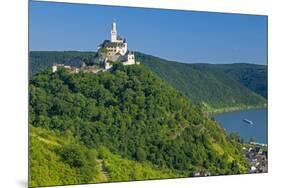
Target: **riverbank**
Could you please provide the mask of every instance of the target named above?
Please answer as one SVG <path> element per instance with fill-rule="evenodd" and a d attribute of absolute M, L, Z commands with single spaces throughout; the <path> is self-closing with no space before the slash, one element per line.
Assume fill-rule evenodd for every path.
<path fill-rule="evenodd" d="M 212 116 L 213 115 L 221 113 L 231 112 L 245 110 L 255 109 L 259 109 L 266 108 L 267 106 L 267 104 L 263 104 L 265 105 L 261 105 L 249 106 L 250 105 L 231 107 L 219 108 L 215 108 L 203 109 L 203 111 Z"/>

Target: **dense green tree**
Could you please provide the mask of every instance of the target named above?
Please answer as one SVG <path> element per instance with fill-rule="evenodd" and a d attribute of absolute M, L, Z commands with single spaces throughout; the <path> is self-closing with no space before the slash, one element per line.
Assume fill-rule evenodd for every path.
<path fill-rule="evenodd" d="M 169 61 L 152 56 L 136 52 L 135 55 L 138 60 L 161 78 L 190 98 L 193 102 L 198 104 L 206 111 L 212 111 L 234 109 L 253 107 L 260 107 L 265 106 L 267 95 L 267 65 L 260 65 L 243 63 L 225 64 L 188 64 Z M 30 52 L 30 72 L 32 75 L 37 73 L 50 67 L 55 63 L 62 63 L 69 65 L 74 60 L 83 60 L 86 64 L 91 65 L 99 64 L 97 54 L 93 52 L 83 52 L 69 51 L 67 52 Z M 106 89 L 110 88 L 112 91 L 117 92 L 114 82 L 123 80 L 117 79 L 118 80 L 109 79 L 105 85 Z M 135 83 L 134 89 L 139 88 L 138 79 L 133 79 L 131 83 Z M 118 76 L 126 79 L 124 73 L 120 72 Z M 70 89 L 74 89 L 74 83 L 69 85 Z M 137 75 L 137 71 L 133 73 Z M 108 78 L 113 77 L 107 75 Z M 139 81 L 143 81 L 141 77 Z M 63 79 L 68 82 L 70 80 Z"/>
<path fill-rule="evenodd" d="M 97 168 L 88 162 L 92 160 L 88 151 L 102 146 L 107 148 L 111 153 L 121 156 L 125 159 L 151 164 L 161 169 L 169 169 L 189 177 L 193 172 L 204 171 L 209 172 L 213 175 L 220 174 L 228 174 L 236 172 L 242 173 L 246 171 L 246 163 L 244 159 L 237 139 L 230 138 L 218 124 L 207 117 L 198 106 L 194 105 L 187 97 L 159 78 L 142 65 L 123 66 L 117 63 L 111 72 L 102 72 L 97 74 L 85 73 L 72 74 L 63 69 L 53 74 L 48 70 L 33 76 L 30 81 L 30 124 L 35 127 L 40 127 L 55 132 L 60 135 L 68 135 L 65 143 L 71 143 L 70 137 L 74 137 L 77 143 L 65 144 L 56 151 L 59 160 L 71 168 L 75 168 L 80 177 L 79 181 L 90 182 L 91 170 Z M 132 178 L 138 179 L 140 171 L 136 166 L 136 173 L 127 177 L 119 178 L 126 180 Z M 115 177 L 120 174 L 118 170 L 114 171 L 109 164 L 104 165 L 113 172 L 118 172 Z M 236 163 L 232 164 L 234 159 Z"/>
<path fill-rule="evenodd" d="M 63 161 L 68 164 L 72 167 L 79 168 L 84 166 L 85 165 L 85 161 L 86 159 L 81 148 L 76 145 L 73 145 L 62 148 L 59 152 Z"/>
<path fill-rule="evenodd" d="M 205 111 L 226 110 L 229 108 L 235 109 L 239 108 L 256 107 L 260 107 L 265 106 L 267 95 L 267 65 L 261 65 L 241 63 L 228 64 L 224 65 L 216 64 L 209 64 L 197 63 L 191 64 L 174 62 L 141 53 L 135 53 L 136 59 L 146 66 L 155 73 L 162 79 L 174 86 L 177 89 L 187 96 L 195 103 L 197 103 L 203 107 Z"/>

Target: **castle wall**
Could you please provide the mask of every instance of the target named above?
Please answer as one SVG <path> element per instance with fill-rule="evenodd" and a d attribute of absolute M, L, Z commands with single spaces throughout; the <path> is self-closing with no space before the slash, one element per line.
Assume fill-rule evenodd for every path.
<path fill-rule="evenodd" d="M 123 65 L 131 65 L 135 64 L 135 59 L 134 54 L 128 54 L 127 57 L 127 61 L 123 62 Z"/>
<path fill-rule="evenodd" d="M 124 47 L 121 49 L 120 53 L 121 55 L 125 55 L 127 52 L 128 51 L 127 47 L 127 43 L 124 43 Z"/>
<path fill-rule="evenodd" d="M 58 67 L 55 65 L 52 66 L 52 71 L 53 73 L 57 71 Z"/>
<path fill-rule="evenodd" d="M 123 56 L 124 55 L 127 53 L 127 42 L 126 44 L 125 42 L 123 47 L 115 46 L 117 47 L 106 47 L 107 51 L 107 56 L 113 56 L 119 53 Z"/>

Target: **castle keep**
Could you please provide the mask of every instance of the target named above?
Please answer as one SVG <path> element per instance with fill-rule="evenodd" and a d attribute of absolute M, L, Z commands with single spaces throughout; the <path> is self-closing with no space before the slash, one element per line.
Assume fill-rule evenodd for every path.
<path fill-rule="evenodd" d="M 112 24 L 111 32 L 111 36 L 110 40 L 104 40 L 104 42 L 98 46 L 97 57 L 96 56 L 97 61 L 100 66 L 98 68 L 95 64 L 95 66 L 86 66 L 84 62 L 82 62 L 78 65 L 73 65 L 73 66 L 61 64 L 54 64 L 51 71 L 55 72 L 59 69 L 58 68 L 62 67 L 69 70 L 74 73 L 77 73 L 81 71 L 85 72 L 89 72 L 96 73 L 100 71 L 106 71 L 111 69 L 113 65 L 113 63 L 121 63 L 124 65 L 129 65 L 140 64 L 140 62 L 135 62 L 135 57 L 133 52 L 128 50 L 128 45 L 126 41 L 126 39 L 121 38 L 117 33 L 117 29 L 116 24 L 114 21 Z"/>
<path fill-rule="evenodd" d="M 126 41 L 126 39 L 121 38 L 117 33 L 116 23 L 114 22 L 112 23 L 111 34 L 111 40 L 106 40 L 101 44 L 98 47 L 98 53 L 105 65 L 105 69 L 109 69 L 112 65 L 111 66 L 110 62 L 120 62 L 124 65 L 128 65 L 139 64 L 139 62 L 135 62 L 135 57 L 133 53 L 132 52 L 128 50 L 128 45 Z"/>

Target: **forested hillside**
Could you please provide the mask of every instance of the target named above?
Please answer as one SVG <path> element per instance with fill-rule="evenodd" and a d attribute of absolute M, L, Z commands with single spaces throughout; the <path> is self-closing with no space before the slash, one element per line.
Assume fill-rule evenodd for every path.
<path fill-rule="evenodd" d="M 266 99 L 260 95 L 267 93 L 267 86 L 266 79 L 267 77 L 266 66 L 263 66 L 251 64 L 231 64 L 227 65 L 205 64 L 187 64 L 169 61 L 152 56 L 140 53 L 136 53 L 136 58 L 155 73 L 161 78 L 169 83 L 190 98 L 192 101 L 201 105 L 208 111 L 213 111 L 217 109 L 224 109 L 231 108 L 229 109 L 253 107 L 263 107 L 266 103 Z M 246 73 L 251 72 L 251 75 Z"/>
<path fill-rule="evenodd" d="M 247 164 L 243 156 L 240 145 L 236 139 L 228 137 L 223 129 L 218 124 L 207 117 L 198 106 L 194 105 L 187 97 L 156 76 L 143 65 L 122 66 L 117 64 L 112 72 L 104 72 L 96 74 L 86 73 L 72 74 L 63 69 L 55 73 L 46 70 L 30 78 L 30 92 L 29 121 L 32 133 L 31 132 L 30 165 L 30 178 L 33 186 L 38 185 L 35 174 L 40 172 L 42 176 L 55 171 L 53 176 L 48 179 L 49 184 L 98 182 L 110 177 L 108 181 L 131 180 L 146 178 L 192 176 L 197 172 L 214 175 L 243 173 L 247 171 Z M 126 170 L 123 177 L 115 174 L 123 172 L 121 162 L 126 163 Z M 106 173 L 102 175 L 98 166 L 103 161 Z M 58 172 L 53 166 L 60 166 L 63 170 Z M 64 177 L 65 173 L 72 174 L 69 179 Z M 98 152 L 99 148 L 104 148 L 105 152 Z M 40 130 L 47 135 L 41 137 Z M 134 171 L 140 174 L 132 175 Z M 137 172 L 134 168 L 140 168 Z M 38 143 L 43 142 L 46 146 Z M 112 155 L 112 158 L 105 155 Z"/>
<path fill-rule="evenodd" d="M 267 98 L 267 66 L 261 65 L 257 65 L 242 63 L 238 63 L 229 65 L 228 64 L 222 65 L 215 65 L 214 67 L 222 70 L 227 74 L 248 88 L 264 97 L 265 98 Z"/>
<path fill-rule="evenodd" d="M 246 64 L 231 64 L 225 65 L 203 64 L 186 64 L 168 61 L 160 58 L 140 53 L 136 53 L 136 58 L 158 76 L 190 98 L 193 102 L 202 106 L 206 111 L 227 110 L 252 107 L 261 107 L 267 104 L 267 67 L 262 65 Z M 59 63 L 70 64 L 73 59 L 77 59 L 84 60 L 89 63 L 94 62 L 95 53 L 91 52 L 30 52 L 30 65 L 31 75 L 37 73 L 50 67 L 55 63 Z"/>
<path fill-rule="evenodd" d="M 33 75 L 40 72 L 41 71 L 51 67 L 54 64 L 65 64 L 69 65 L 70 64 L 72 60 L 78 59 L 87 61 L 91 61 L 94 57 L 96 54 L 93 52 L 89 52 L 69 51 L 31 51 L 29 57 L 29 67 L 30 75 Z"/>

